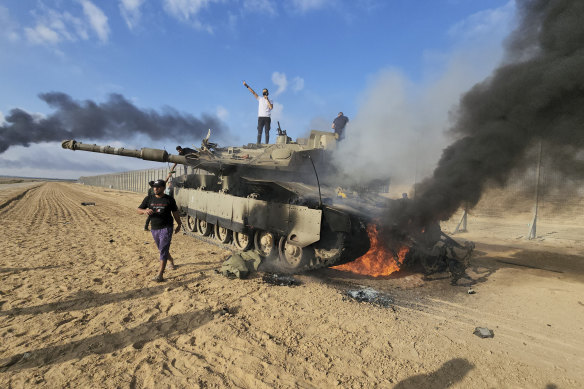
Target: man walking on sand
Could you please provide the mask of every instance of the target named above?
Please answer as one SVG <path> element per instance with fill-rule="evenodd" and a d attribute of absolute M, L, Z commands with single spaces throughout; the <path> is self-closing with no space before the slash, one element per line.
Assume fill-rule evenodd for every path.
<path fill-rule="evenodd" d="M 258 124 L 257 128 L 258 132 L 257 139 L 257 144 L 261 143 L 262 130 L 265 128 L 265 143 L 268 144 L 269 142 L 269 134 L 271 123 L 271 112 L 273 108 L 273 103 L 268 97 L 269 94 L 268 89 L 264 88 L 262 92 L 262 97 L 260 98 L 252 88 L 243 80 L 243 85 L 252 93 L 258 102 Z"/>
<path fill-rule="evenodd" d="M 160 265 L 158 274 L 152 280 L 159 282 L 164 281 L 163 275 L 168 261 L 170 262 L 170 269 L 173 270 L 176 268 L 172 257 L 169 252 L 173 231 L 173 217 L 177 224 L 174 233 L 178 233 L 181 229 L 182 225 L 175 200 L 171 196 L 164 194 L 166 182 L 160 179 L 153 182 L 152 187 L 155 195 L 146 196 L 136 211 L 140 214 L 151 216 L 151 232 L 160 254 Z"/>

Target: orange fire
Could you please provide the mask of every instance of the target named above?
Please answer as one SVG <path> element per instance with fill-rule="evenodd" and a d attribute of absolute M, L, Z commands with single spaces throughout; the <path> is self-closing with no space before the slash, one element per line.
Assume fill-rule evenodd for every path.
<path fill-rule="evenodd" d="M 380 242 L 380 234 L 376 225 L 370 224 L 367 228 L 367 232 L 370 239 L 370 248 L 368 252 L 354 261 L 349 263 L 332 267 L 333 269 L 376 277 L 387 276 L 399 270 L 399 265 L 402 264 L 409 249 L 407 246 L 401 247 L 397 253 L 399 260 L 395 258 L 393 252 Z"/>

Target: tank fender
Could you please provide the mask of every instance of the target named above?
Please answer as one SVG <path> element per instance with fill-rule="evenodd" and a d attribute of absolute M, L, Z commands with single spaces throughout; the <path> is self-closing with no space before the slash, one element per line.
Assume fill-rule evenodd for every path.
<path fill-rule="evenodd" d="M 342 232 L 351 233 L 351 221 L 349 215 L 341 211 L 325 206 L 323 210 L 323 216 L 325 221 L 333 232 Z"/>

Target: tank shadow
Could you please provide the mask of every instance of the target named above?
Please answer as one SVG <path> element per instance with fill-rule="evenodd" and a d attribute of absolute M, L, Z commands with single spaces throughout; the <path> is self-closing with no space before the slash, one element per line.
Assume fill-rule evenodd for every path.
<path fill-rule="evenodd" d="M 74 359 L 80 359 L 93 354 L 107 354 L 131 345 L 136 349 L 141 349 L 148 343 L 160 338 L 188 333 L 210 322 L 219 311 L 201 310 L 174 315 L 158 321 L 143 323 L 135 327 L 115 333 L 106 333 L 61 345 L 50 346 L 15 355 L 2 360 L 0 364 L 0 371 L 18 371 L 31 368 L 62 363 Z"/>
<path fill-rule="evenodd" d="M 456 383 L 462 381 L 465 376 L 474 368 L 474 365 L 467 360 L 462 358 L 455 358 L 444 363 L 439 369 L 432 373 L 416 375 L 405 379 L 395 385 L 393 389 L 406 389 L 429 388 L 439 389 L 451 387 Z"/>
<path fill-rule="evenodd" d="M 481 248 L 480 254 L 472 259 L 470 269 L 477 275 L 473 277 L 473 284 L 486 282 L 491 275 L 502 269 L 522 269 L 526 271 L 535 271 L 544 272 L 557 277 L 563 277 L 583 282 L 584 280 L 584 256 L 580 255 L 566 254 L 560 252 L 517 249 L 505 246 L 480 244 L 476 246 Z"/>

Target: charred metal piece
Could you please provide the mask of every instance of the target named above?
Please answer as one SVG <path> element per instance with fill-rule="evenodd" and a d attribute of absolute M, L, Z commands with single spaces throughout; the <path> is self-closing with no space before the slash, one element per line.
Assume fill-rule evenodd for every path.
<path fill-rule="evenodd" d="M 280 274 L 274 273 L 267 273 L 261 278 L 265 283 L 278 286 L 297 286 L 302 284 L 300 281 L 289 275 Z"/>
<path fill-rule="evenodd" d="M 390 307 L 393 303 L 393 299 L 390 297 L 374 289 L 368 287 L 354 290 L 349 290 L 346 292 L 347 296 L 359 302 L 365 302 L 386 307 Z"/>

